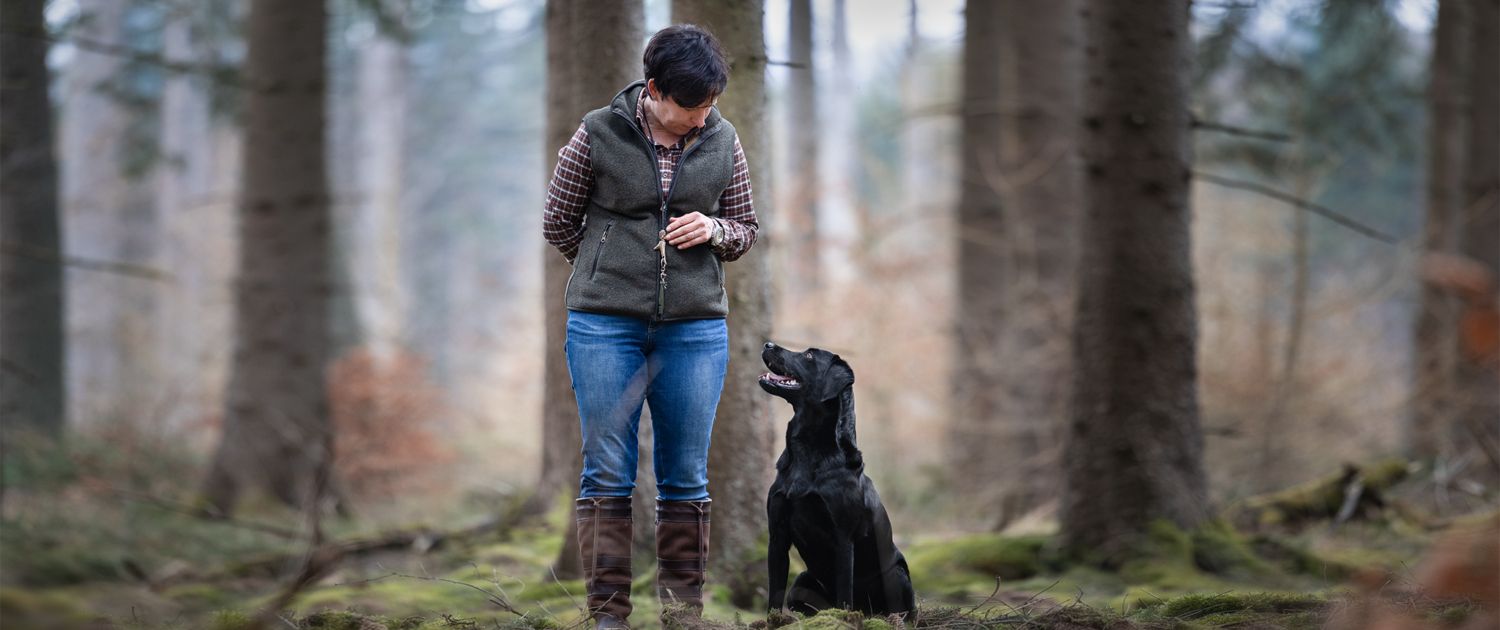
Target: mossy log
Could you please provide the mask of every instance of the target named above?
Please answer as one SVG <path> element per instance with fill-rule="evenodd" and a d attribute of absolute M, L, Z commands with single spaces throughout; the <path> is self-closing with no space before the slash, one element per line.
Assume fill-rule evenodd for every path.
<path fill-rule="evenodd" d="M 1411 468 L 1407 461 L 1399 459 L 1390 459 L 1363 466 L 1345 464 L 1340 473 L 1273 493 L 1252 497 L 1230 508 L 1225 516 L 1240 530 L 1256 530 L 1268 527 L 1292 527 L 1312 521 L 1342 521 L 1369 517 L 1384 512 L 1386 505 L 1383 494 L 1407 476 Z"/>

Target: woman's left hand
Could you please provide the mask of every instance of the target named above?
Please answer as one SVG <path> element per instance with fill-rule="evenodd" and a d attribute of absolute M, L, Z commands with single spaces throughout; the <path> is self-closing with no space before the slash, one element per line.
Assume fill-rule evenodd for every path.
<path fill-rule="evenodd" d="M 672 218 L 667 227 L 666 241 L 679 249 L 684 249 L 702 244 L 710 241 L 715 227 L 715 220 L 696 211 Z"/>

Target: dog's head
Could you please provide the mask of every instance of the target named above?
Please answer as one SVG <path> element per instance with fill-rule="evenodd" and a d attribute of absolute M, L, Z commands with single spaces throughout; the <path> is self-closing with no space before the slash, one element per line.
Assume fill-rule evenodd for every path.
<path fill-rule="evenodd" d="M 836 354 L 817 348 L 810 348 L 801 352 L 793 352 L 768 341 L 764 347 L 762 355 L 763 361 L 770 371 L 760 376 L 759 383 L 769 393 L 784 398 L 795 405 L 804 402 L 816 403 L 836 399 L 854 383 L 854 374 L 849 365 Z"/>

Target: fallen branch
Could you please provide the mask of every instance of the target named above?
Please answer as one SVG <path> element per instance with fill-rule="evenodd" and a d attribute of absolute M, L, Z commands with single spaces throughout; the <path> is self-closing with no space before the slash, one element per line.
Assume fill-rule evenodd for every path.
<path fill-rule="evenodd" d="M 1386 504 L 1380 495 L 1406 477 L 1410 469 L 1404 460 L 1393 459 L 1361 467 L 1347 464 L 1340 473 L 1274 493 L 1250 497 L 1227 511 L 1228 519 L 1240 529 L 1249 531 L 1271 526 L 1296 526 L 1313 520 L 1328 520 L 1341 523 L 1363 514 L 1382 510 Z"/>

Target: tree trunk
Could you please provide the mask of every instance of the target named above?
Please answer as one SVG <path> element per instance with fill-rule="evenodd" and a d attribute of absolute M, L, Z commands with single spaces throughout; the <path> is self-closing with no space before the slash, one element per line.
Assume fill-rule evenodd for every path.
<path fill-rule="evenodd" d="M 606 105 L 617 91 L 640 76 L 640 54 L 645 11 L 640 1 L 593 3 L 582 0 L 549 0 L 546 7 L 547 67 L 546 176 L 553 174 L 559 149 L 568 142 L 586 112 Z M 544 255 L 546 354 L 544 359 L 543 440 L 543 463 L 533 511 L 550 509 L 561 494 L 576 497 L 582 464 L 580 422 L 564 350 L 567 313 L 564 304 L 564 293 L 571 268 L 564 258 L 548 247 Z M 563 578 L 581 575 L 573 520 L 569 517 L 570 528 L 553 569 Z"/>
<path fill-rule="evenodd" d="M 1059 448 L 1066 424 L 1071 353 L 1071 326 L 1076 288 L 1077 227 L 1080 204 L 1076 126 L 1079 109 L 1082 62 L 1082 30 L 1075 0 L 1062 0 L 1041 4 L 1008 0 L 1001 3 L 1001 115 L 1001 149 L 998 178 L 1004 226 L 1005 261 L 996 279 L 1007 312 L 1000 313 L 1003 381 L 991 385 L 1006 394 L 999 438 L 988 443 L 989 461 L 1002 460 L 1012 463 L 1004 476 L 993 477 L 1004 485 L 997 526 L 1025 513 L 1056 494 L 1060 487 Z"/>
<path fill-rule="evenodd" d="M 1271 402 L 1262 425 L 1261 445 L 1258 461 L 1259 491 L 1268 492 L 1287 484 L 1288 480 L 1284 479 L 1282 455 L 1287 446 L 1282 440 L 1287 418 L 1299 393 L 1297 370 L 1303 350 L 1303 338 L 1306 325 L 1310 288 L 1311 265 L 1309 248 L 1310 230 L 1308 213 L 1300 208 L 1292 208 L 1292 283 L 1286 320 L 1286 336 Z M 1307 177 L 1298 177 L 1295 195 L 1302 199 L 1312 198 Z"/>
<path fill-rule="evenodd" d="M 240 128 L 212 110 L 214 86 L 194 74 L 168 73 L 162 85 L 160 147 L 163 162 L 156 172 L 155 194 L 162 227 L 163 267 L 173 273 L 173 284 L 157 287 L 162 306 L 156 328 L 162 354 L 172 359 L 163 363 L 164 379 L 171 387 L 162 393 L 173 403 L 161 410 L 162 425 L 181 431 L 218 415 L 224 410 L 224 388 L 232 323 L 229 285 L 237 249 L 234 234 L 233 182 L 240 176 L 236 156 Z M 228 45 L 227 38 L 216 38 L 213 32 L 232 20 L 226 0 L 214 0 L 200 11 L 168 21 L 163 30 L 163 55 L 168 59 L 219 59 L 215 47 Z"/>
<path fill-rule="evenodd" d="M 64 324 L 63 281 L 57 167 L 53 144 L 52 112 L 48 94 L 49 83 L 44 0 L 0 0 L 0 21 L 7 31 L 0 39 L 0 75 L 6 83 L 0 89 L 0 193 L 0 273 L 0 375 L 0 462 L 2 469 L 15 433 L 23 428 L 51 437 L 60 436 L 65 425 Z M 0 478 L 0 518 L 3 514 L 4 482 Z"/>
<path fill-rule="evenodd" d="M 728 586 L 733 604 L 746 608 L 751 607 L 756 590 L 766 584 L 763 543 L 757 542 L 766 527 L 765 501 L 771 478 L 773 433 L 770 416 L 771 400 L 756 383 L 763 366 L 759 356 L 763 345 L 771 336 L 772 322 L 765 240 L 740 259 L 726 266 L 726 286 L 729 292 L 729 362 L 723 394 L 718 408 L 709 460 L 710 492 L 714 501 L 710 567 L 712 579 Z M 770 147 L 766 146 L 765 49 L 763 34 L 764 0 L 674 0 L 673 21 L 694 23 L 708 29 L 721 41 L 731 64 L 729 85 L 719 102 L 720 112 L 735 125 L 748 161 L 757 199 L 772 199 L 767 181 Z M 763 205 L 756 209 L 761 226 L 769 225 L 772 218 Z"/>
<path fill-rule="evenodd" d="M 856 97 L 855 75 L 848 38 L 848 24 L 845 0 L 834 0 L 830 28 L 831 65 L 825 68 L 820 81 L 821 128 L 825 150 L 820 155 L 823 185 L 818 211 L 820 224 L 817 247 L 819 254 L 821 287 L 836 288 L 833 292 L 819 291 L 825 305 L 831 299 L 837 303 L 849 288 L 857 282 L 863 270 L 855 262 L 854 248 L 862 237 L 861 215 L 854 182 L 856 174 L 863 165 L 855 130 L 859 117 L 860 100 Z"/>
<path fill-rule="evenodd" d="M 381 32 L 367 41 L 358 54 L 357 94 L 358 130 L 356 177 L 359 200 L 349 224 L 349 267 L 358 345 L 368 347 L 379 361 L 389 361 L 402 340 L 407 302 L 401 281 L 402 275 L 399 225 L 402 193 L 406 90 L 406 45 L 392 33 Z"/>
<path fill-rule="evenodd" d="M 326 10 L 322 3 L 299 0 L 253 0 L 247 24 L 244 178 L 239 200 L 240 253 L 236 295 L 235 351 L 233 356 L 223 437 L 203 488 L 206 507 L 217 514 L 231 514 L 241 491 L 260 485 L 285 504 L 307 510 L 321 509 L 324 498 L 337 505 L 339 492 L 330 487 L 334 436 L 329 418 L 325 373 L 329 358 L 330 208 L 325 159 Z"/>
<path fill-rule="evenodd" d="M 1464 194 L 1464 219 L 1460 246 L 1465 255 L 1483 265 L 1493 280 L 1500 280 L 1500 0 L 1474 0 L 1472 7 L 1471 65 L 1469 78 L 1471 112 Z M 1500 442 L 1500 366 L 1494 359 L 1500 353 L 1492 346 L 1488 351 L 1488 365 L 1471 357 L 1459 364 L 1457 379 L 1466 442 L 1481 440 L 1492 448 Z M 1489 298 L 1491 310 L 1499 297 L 1492 294 Z"/>
<path fill-rule="evenodd" d="M 133 127 L 143 115 L 123 103 L 121 93 L 130 94 L 140 77 L 135 66 L 119 55 L 77 48 L 63 75 L 58 122 L 58 154 L 67 158 L 59 163 L 66 254 L 78 258 L 159 267 L 158 219 L 149 179 L 134 169 L 143 162 L 142 147 L 131 140 Z M 158 289 L 150 280 L 73 265 L 65 271 L 68 403 L 69 420 L 75 427 L 128 425 L 138 428 L 155 421 L 163 404 L 160 356 L 155 331 Z M 129 40 L 132 12 L 139 10 L 138 3 L 124 0 L 85 0 L 79 3 L 80 21 L 75 35 L 87 41 L 115 43 Z"/>
<path fill-rule="evenodd" d="M 1434 34 L 1427 99 L 1429 110 L 1427 181 L 1427 202 L 1423 240 L 1424 253 L 1451 253 L 1457 250 L 1455 222 L 1461 216 L 1466 137 L 1465 123 L 1466 77 L 1469 58 L 1466 21 L 1469 0 L 1440 0 Z M 1457 298 L 1441 288 L 1423 283 L 1416 318 L 1414 361 L 1415 368 L 1411 416 L 1407 446 L 1412 457 L 1426 459 L 1438 456 L 1448 424 L 1442 419 L 1451 412 L 1459 314 Z"/>
<path fill-rule="evenodd" d="M 1196 323 L 1190 242 L 1188 81 L 1191 47 L 1188 4 L 1091 2 L 1088 6 L 1083 143 L 1088 198 L 1081 226 L 1083 249 L 1075 330 L 1073 409 L 1066 450 L 1061 535 L 1066 546 L 1118 563 L 1138 544 L 1153 521 L 1165 520 L 1184 528 L 1194 528 L 1209 518 L 1196 387 Z"/>
<path fill-rule="evenodd" d="M 959 494 L 975 497 L 981 506 L 1000 498 L 993 493 L 997 480 L 1014 478 L 1005 474 L 1010 458 L 995 457 L 989 448 L 1010 438 L 1001 434 L 1005 400 L 1000 339 L 1004 300 L 999 274 L 1008 274 L 1001 209 L 1001 191 L 997 184 L 1002 133 L 1000 61 L 1004 14 L 1002 3 L 972 1 L 966 4 L 961 82 L 959 193 L 956 236 L 957 300 L 955 327 L 958 348 L 953 369 L 953 418 L 949 438 L 954 452 L 951 473 Z"/>
<path fill-rule="evenodd" d="M 788 61 L 797 65 L 789 68 L 787 172 L 791 179 L 786 203 L 787 215 L 786 280 L 787 314 L 795 318 L 789 329 L 792 335 L 807 338 L 814 336 L 819 307 L 816 302 L 822 286 L 821 243 L 819 231 L 820 199 L 823 183 L 820 171 L 819 149 L 822 130 L 819 119 L 815 56 L 813 41 L 814 21 L 811 0 L 790 0 Z"/>

